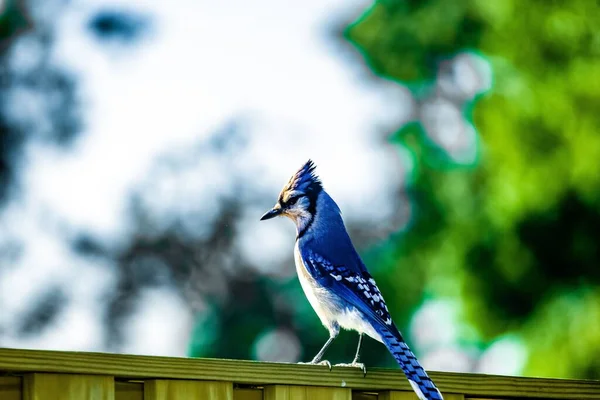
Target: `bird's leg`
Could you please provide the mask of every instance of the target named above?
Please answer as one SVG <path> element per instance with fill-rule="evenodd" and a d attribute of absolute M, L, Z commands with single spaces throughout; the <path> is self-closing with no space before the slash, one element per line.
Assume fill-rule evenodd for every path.
<path fill-rule="evenodd" d="M 324 355 L 326 351 L 331 344 L 335 338 L 335 336 L 331 336 L 327 341 L 322 348 L 317 354 L 310 363 L 313 364 L 320 364 L 327 365 L 330 370 L 331 370 L 331 366 L 330 362 L 326 360 L 321 360 Z"/>
<path fill-rule="evenodd" d="M 359 362 L 361 345 L 362 345 L 363 335 L 363 333 L 359 333 L 359 339 L 357 348 L 355 356 L 353 361 L 352 364 L 355 364 Z"/>
<path fill-rule="evenodd" d="M 298 363 L 300 364 L 326 365 L 331 371 L 331 363 L 326 360 L 321 360 L 324 355 L 326 351 L 336 337 L 338 336 L 339 330 L 336 332 L 330 332 L 330 336 L 329 338 L 319 352 L 315 356 L 312 361 L 306 363 L 302 362 Z"/>
<path fill-rule="evenodd" d="M 357 348 L 355 356 L 351 364 L 344 363 L 342 364 L 336 364 L 335 366 L 353 367 L 358 368 L 362 370 L 364 376 L 366 376 L 367 371 L 366 370 L 366 366 L 362 363 L 359 362 L 360 356 L 360 351 L 362 343 L 363 337 L 363 333 L 359 333 L 359 339 Z"/>

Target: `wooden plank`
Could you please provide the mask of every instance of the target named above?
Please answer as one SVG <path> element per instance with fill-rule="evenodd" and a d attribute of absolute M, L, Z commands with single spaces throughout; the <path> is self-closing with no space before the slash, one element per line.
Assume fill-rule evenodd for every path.
<path fill-rule="evenodd" d="M 352 394 L 350 388 L 339 388 L 323 387 L 305 386 L 272 385 L 264 387 L 264 400 L 352 400 Z"/>
<path fill-rule="evenodd" d="M 167 378 L 223 381 L 254 385 L 281 384 L 315 386 L 344 387 L 365 391 L 393 390 L 412 391 L 402 371 L 395 369 L 370 368 L 366 378 L 358 369 L 334 368 L 331 372 L 325 366 L 320 366 L 233 360 L 179 358 L 114 354 L 68 352 L 10 349 L 0 349 L 0 371 L 15 372 L 51 372 L 110 375 L 120 378 Z M 467 397 L 496 398 L 513 397 L 555 399 L 600 399 L 600 381 L 580 380 L 545 379 L 458 373 L 443 373 L 431 371 L 430 376 L 443 393 L 464 393 Z"/>
<path fill-rule="evenodd" d="M 251 388 L 234 388 L 233 397 L 234 400 L 263 400 L 263 389 Z"/>
<path fill-rule="evenodd" d="M 233 384 L 229 382 L 189 381 L 191 380 L 166 380 L 160 379 L 158 380 L 148 380 L 144 382 L 144 400 L 196 400 L 200 399 L 205 400 L 233 400 Z"/>
<path fill-rule="evenodd" d="M 8 376 L 4 377 L 0 376 L 0 399 L 5 400 L 22 400 L 22 377 L 14 377 Z"/>
<path fill-rule="evenodd" d="M 418 400 L 418 398 L 414 391 L 407 392 L 405 391 L 382 391 L 379 395 L 378 400 Z M 456 394 L 442 393 L 445 400 L 465 400 L 464 395 L 460 394 Z"/>
<path fill-rule="evenodd" d="M 115 384 L 115 400 L 144 400 L 144 386 L 143 382 L 126 382 L 117 381 Z"/>
<path fill-rule="evenodd" d="M 23 383 L 23 400 L 54 400 L 58 399 L 65 400 L 114 400 L 115 389 L 114 384 L 114 380 L 111 376 L 88 375 L 54 374 L 34 373 L 25 375 Z"/>

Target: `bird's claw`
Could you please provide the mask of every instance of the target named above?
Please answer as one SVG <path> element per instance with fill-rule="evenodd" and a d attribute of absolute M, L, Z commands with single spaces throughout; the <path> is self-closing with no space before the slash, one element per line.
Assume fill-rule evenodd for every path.
<path fill-rule="evenodd" d="M 363 376 L 366 377 L 367 372 L 365 364 L 354 361 L 355 362 L 350 363 L 346 363 L 336 364 L 333 366 L 340 367 L 349 367 L 358 368 L 363 372 Z"/>
<path fill-rule="evenodd" d="M 327 366 L 330 371 L 332 370 L 332 366 L 330 362 L 328 360 L 324 360 L 317 362 L 313 361 L 307 362 L 298 362 L 298 364 L 309 365 L 323 365 Z"/>

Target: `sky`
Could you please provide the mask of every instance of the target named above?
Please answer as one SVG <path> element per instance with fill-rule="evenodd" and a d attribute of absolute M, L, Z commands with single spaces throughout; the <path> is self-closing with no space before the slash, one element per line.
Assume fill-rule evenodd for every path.
<path fill-rule="evenodd" d="M 291 174 L 311 157 L 327 190 L 339 204 L 346 220 L 388 233 L 398 229 L 396 197 L 410 170 L 410 160 L 402 150 L 387 143 L 386 136 L 417 112 L 409 91 L 396 83 L 371 76 L 359 55 L 334 40 L 333 29 L 354 20 L 371 3 L 364 0 L 307 0 L 298 8 L 275 0 L 214 2 L 187 0 L 168 2 L 156 0 L 76 0 L 67 2 L 40 0 L 30 2 L 33 19 L 53 32 L 56 40 L 49 53 L 50 64 L 75 75 L 77 99 L 83 122 L 80 133 L 67 149 L 48 146 L 43 136 L 48 111 L 34 93 L 17 87 L 9 93 L 10 114 L 16 123 L 29 123 L 38 134 L 26 143 L 24 161 L 18 177 L 21 190 L 0 215 L 0 242 L 21 241 L 23 250 L 8 269 L 0 270 L 0 346 L 102 351 L 181 356 L 187 352 L 193 317 L 179 293 L 167 286 L 145 290 L 132 317 L 125 322 L 125 338 L 120 348 L 106 348 L 102 299 L 115 285 L 114 267 L 103 260 L 77 256 L 64 240 L 64 235 L 86 232 L 112 250 L 125 245 L 132 222 L 128 212 L 132 194 L 159 220 L 194 213 L 203 225 L 190 223 L 190 232 L 201 237 L 217 215 L 223 197 L 238 195 L 245 199 L 237 241 L 244 257 L 261 273 L 293 276 L 295 268 L 282 269 L 280 263 L 292 252 L 294 229 L 288 220 L 259 225 L 258 219 L 271 205 Z M 37 335 L 22 337 L 13 328 L 21 312 L 59 286 L 70 302 L 54 323 Z M 34 68 L 39 63 L 41 48 L 34 38 L 25 34 L 14 45 L 8 67 L 19 72 Z M 118 35 L 98 35 L 99 16 L 117 12 L 128 17 L 128 27 Z M 233 125 L 241 129 L 243 146 L 232 143 L 224 153 L 206 151 Z M 159 159 L 191 164 L 182 175 L 156 165 Z M 423 314 L 430 325 L 448 312 L 435 305 Z M 194 148 L 202 156 L 181 162 L 180 155 Z M 442 368 L 449 357 L 431 357 L 430 364 Z M 258 345 L 257 355 L 268 352 L 269 345 Z M 471 370 L 467 359 L 454 369 Z M 451 136 L 439 134 L 436 138 L 443 143 Z M 273 332 L 272 337 L 279 340 L 286 332 Z M 287 357 L 299 356 L 293 345 Z M 446 318 L 440 327 L 454 323 Z M 169 314 L 170 324 L 162 323 Z"/>

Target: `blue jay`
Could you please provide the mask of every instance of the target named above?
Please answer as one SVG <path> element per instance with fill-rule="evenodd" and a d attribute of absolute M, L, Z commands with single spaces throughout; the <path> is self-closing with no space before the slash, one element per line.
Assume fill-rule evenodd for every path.
<path fill-rule="evenodd" d="M 443 400 L 441 394 L 407 345 L 392 320 L 380 291 L 356 251 L 345 228 L 339 207 L 323 188 L 321 181 L 316 175 L 314 163 L 309 159 L 291 178 L 282 190 L 274 207 L 262 216 L 261 221 L 278 216 L 287 216 L 295 223 L 297 230 L 296 242 L 294 251 L 296 268 L 301 285 L 310 303 L 324 326 L 328 329 L 330 337 L 310 363 L 330 365 L 328 361 L 322 361 L 322 357 L 342 328 L 357 331 L 359 335 L 358 347 L 352 364 L 340 364 L 360 368 L 366 373 L 364 365 L 359 362 L 361 342 L 364 334 L 386 345 L 407 377 L 414 391 L 421 400 Z"/>

